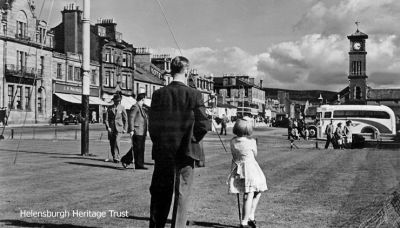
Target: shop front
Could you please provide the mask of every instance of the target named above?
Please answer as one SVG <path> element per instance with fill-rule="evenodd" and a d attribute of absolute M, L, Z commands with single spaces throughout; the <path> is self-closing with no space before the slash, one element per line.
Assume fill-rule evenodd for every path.
<path fill-rule="evenodd" d="M 79 122 L 81 114 L 82 106 L 82 87 L 79 85 L 71 85 L 59 83 L 56 82 L 54 85 L 53 102 L 53 122 L 74 123 Z M 102 118 L 102 114 L 107 107 L 113 103 L 103 101 L 99 96 L 100 92 L 99 88 L 95 87 L 90 87 L 89 106 L 89 122 L 94 123 L 99 123 L 103 122 Z"/>

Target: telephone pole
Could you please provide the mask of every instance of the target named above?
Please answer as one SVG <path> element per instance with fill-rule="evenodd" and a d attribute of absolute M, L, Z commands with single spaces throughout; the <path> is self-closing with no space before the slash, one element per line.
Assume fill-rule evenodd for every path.
<path fill-rule="evenodd" d="M 84 0 L 83 3 L 82 34 L 83 59 L 82 64 L 82 108 L 81 143 L 81 156 L 89 156 L 89 106 L 90 84 L 90 0 Z"/>

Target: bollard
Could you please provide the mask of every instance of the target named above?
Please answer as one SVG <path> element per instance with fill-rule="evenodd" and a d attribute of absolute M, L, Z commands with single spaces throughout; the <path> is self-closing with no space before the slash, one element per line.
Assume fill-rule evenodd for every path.
<path fill-rule="evenodd" d="M 14 129 L 11 129 L 11 139 L 14 139 Z"/>
<path fill-rule="evenodd" d="M 316 140 L 315 146 L 316 144 L 316 149 L 319 149 L 318 141 Z"/>
<path fill-rule="evenodd" d="M 57 128 L 56 129 L 55 127 L 54 136 L 57 141 Z"/>
<path fill-rule="evenodd" d="M 76 128 L 75 130 L 75 140 L 77 140 L 78 136 L 77 137 L 78 133 L 77 134 L 78 130 Z"/>

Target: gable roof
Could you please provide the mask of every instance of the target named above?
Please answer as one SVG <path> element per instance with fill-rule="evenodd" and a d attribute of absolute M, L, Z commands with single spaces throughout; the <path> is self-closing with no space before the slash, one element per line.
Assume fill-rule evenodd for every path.
<path fill-rule="evenodd" d="M 153 75 L 149 72 L 145 70 L 140 67 L 136 67 L 134 74 L 134 80 L 137 81 L 145 82 L 153 84 L 162 85 L 164 84 L 162 80 Z"/>

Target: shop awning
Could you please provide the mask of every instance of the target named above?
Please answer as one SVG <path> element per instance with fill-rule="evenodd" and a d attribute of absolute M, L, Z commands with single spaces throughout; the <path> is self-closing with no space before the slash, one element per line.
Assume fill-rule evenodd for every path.
<path fill-rule="evenodd" d="M 133 97 L 127 96 L 122 95 L 121 105 L 125 107 L 125 109 L 130 109 L 135 103 L 136 105 L 136 101 Z"/>
<path fill-rule="evenodd" d="M 76 104 L 81 104 L 82 102 L 81 95 L 72 94 L 56 93 L 55 94 L 56 96 L 65 101 Z M 112 104 L 113 103 L 108 103 L 104 101 L 97 97 L 89 96 L 89 104 L 94 105 L 103 105 L 108 106 Z"/>
<path fill-rule="evenodd" d="M 108 106 L 112 105 L 112 103 L 108 103 L 102 100 L 98 97 L 96 97 L 90 96 L 89 99 L 89 104 L 94 104 Z"/>
<path fill-rule="evenodd" d="M 126 109 L 130 109 L 135 103 L 136 105 L 136 101 L 133 97 L 129 96 L 122 95 L 121 105 Z M 113 96 L 114 95 L 103 94 L 103 98 L 105 101 L 109 101 L 110 104 L 113 104 L 112 100 Z"/>

